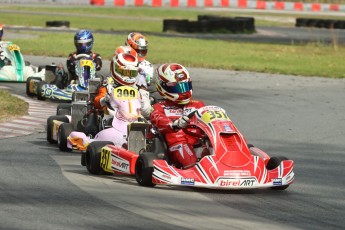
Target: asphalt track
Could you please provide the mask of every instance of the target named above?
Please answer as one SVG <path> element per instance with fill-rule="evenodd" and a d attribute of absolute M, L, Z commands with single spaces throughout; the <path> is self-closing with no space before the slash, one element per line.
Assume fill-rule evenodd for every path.
<path fill-rule="evenodd" d="M 53 145 L 47 144 L 44 131 L 27 136 L 0 140 L 0 229 L 192 229 L 343 229 L 345 209 L 344 195 L 345 187 L 344 179 L 345 115 L 345 79 L 329 79 L 317 77 L 307 77 L 261 74 L 257 73 L 199 69 L 191 68 L 195 98 L 204 100 L 206 104 L 213 104 L 221 106 L 228 111 L 231 118 L 250 143 L 264 150 L 271 155 L 282 155 L 294 160 L 296 181 L 286 191 L 259 190 L 221 191 L 214 190 L 158 186 L 154 188 L 139 187 L 133 178 L 125 176 L 113 176 L 105 177 L 91 176 L 80 164 L 80 155 L 76 153 L 62 153 Z M 47 64 L 51 62 L 64 62 L 64 59 L 52 59 L 41 57 L 26 57 L 34 64 Z M 18 94 L 24 94 L 24 85 L 1 83 L 9 87 Z M 104 67 L 108 66 L 110 62 L 105 62 Z"/>

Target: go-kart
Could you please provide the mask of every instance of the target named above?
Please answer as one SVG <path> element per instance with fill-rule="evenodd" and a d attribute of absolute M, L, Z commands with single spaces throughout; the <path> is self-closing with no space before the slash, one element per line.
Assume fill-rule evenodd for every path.
<path fill-rule="evenodd" d="M 137 100 L 142 89 L 138 89 L 130 86 L 117 86 L 115 89 L 111 86 L 107 85 L 107 92 L 110 97 L 110 101 L 106 103 L 106 106 L 102 109 L 102 113 L 98 113 L 98 118 L 99 130 L 104 132 L 98 134 L 97 136 L 91 134 L 91 136 L 84 132 L 76 132 L 71 136 L 69 136 L 70 132 L 58 132 L 61 134 L 61 138 L 65 138 L 68 137 L 68 146 L 63 148 L 64 149 L 68 148 L 74 150 L 85 151 L 89 143 L 110 140 L 115 141 L 117 137 L 112 137 L 113 131 L 111 130 L 120 128 L 119 125 L 123 125 L 121 127 L 125 128 L 122 123 L 123 121 L 123 115 L 119 115 L 122 108 L 113 108 L 112 105 L 117 106 L 119 102 L 125 101 L 129 106 L 130 113 L 136 117 L 130 119 L 137 119 L 146 120 L 145 118 L 138 114 L 137 109 L 140 109 L 140 104 Z M 130 103 L 131 100 L 134 100 L 134 103 Z M 112 118 L 117 117 L 116 120 Z M 133 127 L 134 123 L 130 126 Z M 109 128 L 111 129 L 104 131 Z M 139 108 L 137 107 L 139 104 Z"/>
<path fill-rule="evenodd" d="M 94 98 L 96 91 L 100 84 L 100 78 L 96 78 L 94 79 L 90 79 L 89 84 L 88 90 L 80 91 L 73 92 L 72 103 L 63 103 L 58 105 L 56 115 L 48 117 L 47 122 L 47 141 L 52 144 L 57 143 L 59 147 L 62 151 L 71 151 L 67 147 L 67 138 L 69 134 L 73 131 L 78 131 L 87 133 L 89 135 L 95 135 L 99 130 L 98 111 L 94 108 L 93 103 Z"/>
<path fill-rule="evenodd" d="M 40 77 L 44 75 L 44 71 L 39 71 L 39 68 L 30 64 L 29 62 L 25 61 L 20 51 L 20 47 L 16 44 L 9 41 L 0 41 L 0 49 L 3 53 L 6 58 L 2 61 L 0 60 L 3 64 L 0 63 L 0 81 L 5 81 L 24 82 L 30 77 Z"/>
<path fill-rule="evenodd" d="M 216 106 L 205 106 L 189 114 L 190 120 L 190 126 L 200 128 L 202 132 L 199 136 L 201 142 L 207 146 L 209 146 L 210 154 L 201 157 L 195 165 L 187 169 L 177 168 L 171 164 L 167 155 L 167 148 L 164 139 L 158 134 L 146 139 L 148 137 L 147 126 L 142 125 L 141 128 L 134 129 L 135 134 L 131 135 L 132 129 L 129 129 L 128 140 L 128 149 L 120 148 L 115 146 L 108 142 L 92 142 L 88 147 L 85 154 L 85 161 L 81 163 L 86 166 L 87 170 L 92 174 L 115 173 L 134 175 L 138 184 L 143 186 L 168 185 L 200 187 L 222 189 L 239 189 L 268 188 L 280 190 L 286 189 L 294 180 L 293 161 L 283 157 L 271 157 L 261 150 L 251 145 L 248 145 L 244 137 L 237 129 L 226 113 L 224 109 Z M 134 144 L 135 148 L 131 148 L 132 143 L 142 143 L 140 145 Z M 184 132 L 188 132 L 188 128 Z"/>
<path fill-rule="evenodd" d="M 90 79 L 96 78 L 96 72 L 95 65 L 92 59 L 89 55 L 83 54 L 77 55 L 76 67 L 76 74 L 78 78 L 77 83 L 71 82 L 71 84 L 67 85 L 68 77 L 62 70 L 61 75 L 57 74 L 49 75 L 51 76 L 45 75 L 44 80 L 43 78 L 35 77 L 28 78 L 26 82 L 26 92 L 28 96 L 36 96 L 40 100 L 44 100 L 49 99 L 55 101 L 60 101 L 71 102 L 73 92 L 78 91 L 83 91 L 87 90 L 89 78 Z M 57 66 L 51 66 L 45 68 L 51 70 L 55 73 Z"/>
<path fill-rule="evenodd" d="M 69 77 L 62 64 L 57 65 L 54 63 L 51 64 L 43 66 L 39 66 L 39 71 L 43 72 L 42 76 L 36 76 L 28 77 L 26 80 L 26 94 L 31 97 L 35 96 L 40 97 L 40 95 L 37 95 L 38 87 L 42 88 L 44 84 L 48 83 L 55 86 L 60 89 L 65 89 L 68 85 L 68 79 Z M 43 98 L 39 98 L 43 100 L 45 99 Z M 39 86 L 37 85 L 42 84 Z"/>

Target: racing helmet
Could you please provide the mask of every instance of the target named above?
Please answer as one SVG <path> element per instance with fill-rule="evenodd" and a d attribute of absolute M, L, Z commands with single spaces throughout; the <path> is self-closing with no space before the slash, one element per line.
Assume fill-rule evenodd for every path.
<path fill-rule="evenodd" d="M 3 28 L 3 24 L 0 23 L 0 41 L 2 41 L 3 32 L 4 32 Z"/>
<path fill-rule="evenodd" d="M 137 57 L 127 53 L 120 53 L 113 57 L 113 58 L 110 65 L 111 74 L 115 82 L 119 83 L 120 85 L 124 85 L 131 86 L 135 84 L 137 79 L 138 71 L 138 61 Z"/>
<path fill-rule="evenodd" d="M 164 98 L 178 104 L 187 104 L 190 102 L 192 95 L 192 82 L 189 73 L 185 67 L 179 64 L 175 63 L 168 63 L 159 66 L 156 71 L 157 73 L 155 81 L 156 88 L 160 95 Z"/>
<path fill-rule="evenodd" d="M 92 33 L 88 30 L 81 30 L 77 32 L 74 37 L 74 43 L 78 54 L 83 53 L 90 53 L 92 49 L 94 43 L 94 39 Z"/>
<path fill-rule="evenodd" d="M 115 56 L 119 54 L 120 53 L 127 53 L 132 55 L 138 58 L 137 52 L 130 46 L 119 46 L 115 49 L 114 56 Z"/>
<path fill-rule="evenodd" d="M 128 45 L 132 47 L 138 54 L 138 61 L 141 62 L 145 60 L 147 54 L 148 48 L 148 42 L 145 37 L 145 36 L 140 33 L 136 32 L 131 32 L 128 36 L 126 42 L 125 40 L 125 45 Z"/>

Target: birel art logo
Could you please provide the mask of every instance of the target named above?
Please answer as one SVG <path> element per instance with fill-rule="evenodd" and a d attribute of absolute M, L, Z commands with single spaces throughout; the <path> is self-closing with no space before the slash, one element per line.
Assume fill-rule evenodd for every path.
<path fill-rule="evenodd" d="M 193 178 L 181 178 L 181 185 L 194 185 L 195 181 Z"/>
<path fill-rule="evenodd" d="M 220 179 L 218 182 L 219 186 L 222 187 L 251 187 L 255 185 L 256 181 L 256 179 L 254 178 L 230 178 L 226 179 Z"/>

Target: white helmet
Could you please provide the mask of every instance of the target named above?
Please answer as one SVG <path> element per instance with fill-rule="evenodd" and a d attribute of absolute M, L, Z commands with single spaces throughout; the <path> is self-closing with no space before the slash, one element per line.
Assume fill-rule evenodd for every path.
<path fill-rule="evenodd" d="M 111 73 L 112 76 L 115 81 L 122 85 L 128 85 L 130 86 L 135 84 L 136 82 L 137 77 L 138 73 L 138 59 L 134 56 L 130 54 L 126 53 L 120 53 L 113 57 L 113 58 L 110 65 Z"/>

